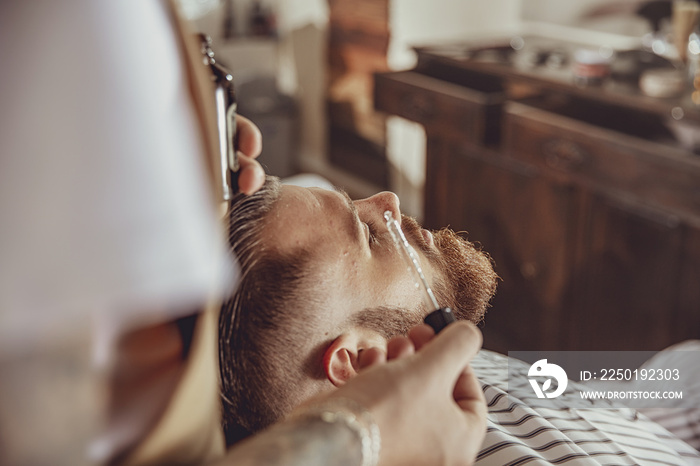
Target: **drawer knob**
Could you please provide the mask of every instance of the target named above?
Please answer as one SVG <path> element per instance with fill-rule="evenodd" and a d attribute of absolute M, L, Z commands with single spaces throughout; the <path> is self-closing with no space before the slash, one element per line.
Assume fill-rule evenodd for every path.
<path fill-rule="evenodd" d="M 571 141 L 563 139 L 554 139 L 547 142 L 543 146 L 543 152 L 546 164 L 551 168 L 561 170 L 569 170 L 577 167 L 584 163 L 587 159 L 588 155 L 582 147 Z"/>
<path fill-rule="evenodd" d="M 530 280 L 534 279 L 538 276 L 539 272 L 539 265 L 535 262 L 526 262 L 521 265 L 520 271 L 522 275 L 525 279 Z"/>
<path fill-rule="evenodd" d="M 429 97 L 422 94 L 416 94 L 412 95 L 404 95 L 401 101 L 401 113 L 411 120 L 422 123 L 426 123 L 433 119 L 435 114 L 434 101 Z"/>

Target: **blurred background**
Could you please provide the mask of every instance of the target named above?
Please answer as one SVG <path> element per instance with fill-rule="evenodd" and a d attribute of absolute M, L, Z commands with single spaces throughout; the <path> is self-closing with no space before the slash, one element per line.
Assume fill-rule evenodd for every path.
<path fill-rule="evenodd" d="M 451 227 L 479 243 L 492 257 L 502 282 L 482 327 L 485 348 L 501 352 L 547 350 L 658 350 L 683 340 L 700 338 L 700 48 L 698 3 L 693 0 L 490 0 L 181 0 L 182 6 L 199 31 L 211 35 L 216 58 L 233 71 L 240 113 L 252 119 L 263 131 L 264 147 L 260 160 L 268 172 L 285 178 L 312 173 L 347 190 L 354 199 L 391 189 L 400 196 L 402 210 L 432 228 Z M 3 213 L 0 309 L 0 464 L 91 464 L 110 453 L 98 442 L 85 447 L 104 423 L 108 375 L 117 338 L 131 328 L 181 317 L 234 281 L 222 250 L 218 217 L 209 206 L 203 168 L 190 158 L 199 151 L 190 98 L 166 7 L 170 2 L 45 2 L 0 2 L 0 55 L 4 62 L 0 90 L 4 121 L 0 126 L 0 209 Z"/>
<path fill-rule="evenodd" d="M 700 116 L 696 74 L 700 45 L 697 33 L 698 5 L 695 1 L 606 1 L 494 0 L 490 2 L 438 0 L 427 2 L 416 0 L 221 0 L 197 19 L 197 27 L 213 36 L 215 52 L 234 72 L 241 112 L 261 126 L 265 143 L 261 160 L 270 173 L 284 177 L 302 172 L 319 174 L 359 198 L 388 188 L 400 195 L 403 210 L 434 228 L 446 226 L 466 231 L 492 255 L 503 282 L 483 327 L 486 347 L 506 352 L 517 349 L 660 349 L 679 340 L 700 336 Z"/>

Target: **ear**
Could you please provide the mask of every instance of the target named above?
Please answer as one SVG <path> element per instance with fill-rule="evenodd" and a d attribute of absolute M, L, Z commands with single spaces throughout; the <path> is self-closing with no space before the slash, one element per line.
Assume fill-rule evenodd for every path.
<path fill-rule="evenodd" d="M 348 380 L 356 375 L 358 371 L 358 355 L 362 350 L 374 347 L 380 347 L 382 351 L 386 351 L 386 340 L 376 332 L 367 329 L 359 328 L 354 328 L 344 333 L 336 338 L 326 350 L 323 357 L 323 368 L 327 378 L 331 383 L 337 387 L 344 385 Z"/>

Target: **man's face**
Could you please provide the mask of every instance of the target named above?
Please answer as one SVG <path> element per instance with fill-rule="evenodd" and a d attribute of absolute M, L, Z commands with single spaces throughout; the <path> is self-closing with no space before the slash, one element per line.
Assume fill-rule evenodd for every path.
<path fill-rule="evenodd" d="M 384 212 L 390 211 L 395 219 L 402 219 L 401 224 L 407 238 L 418 253 L 426 280 L 440 290 L 448 291 L 437 295 L 452 302 L 438 302 L 443 306 L 459 306 L 463 300 L 475 300 L 470 295 L 476 293 L 487 297 L 482 310 L 461 316 L 479 321 L 486 304 L 495 289 L 495 277 L 489 259 L 469 243 L 453 234 L 443 231 L 432 233 L 419 227 L 413 219 L 401 216 L 398 197 L 394 193 L 384 192 L 363 200 L 352 201 L 343 193 L 321 189 L 283 186 L 278 200 L 270 216 L 268 245 L 281 252 L 309 251 L 315 271 L 316 287 L 328 316 L 323 320 L 340 323 L 362 309 L 381 307 L 407 309 L 416 312 L 412 320 L 418 320 L 432 310 L 421 306 L 422 296 L 393 241 L 384 221 Z M 483 288 L 489 289 L 454 290 L 458 287 Z"/>

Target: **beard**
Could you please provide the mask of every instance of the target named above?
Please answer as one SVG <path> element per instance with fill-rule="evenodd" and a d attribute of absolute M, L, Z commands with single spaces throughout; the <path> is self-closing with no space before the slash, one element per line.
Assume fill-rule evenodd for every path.
<path fill-rule="evenodd" d="M 483 252 L 480 247 L 447 228 L 432 232 L 435 248 L 431 247 L 423 236 L 422 229 L 415 219 L 403 215 L 401 226 L 408 241 L 425 255 L 437 273 L 432 289 L 440 306 L 450 306 L 456 318 L 468 320 L 476 324 L 482 321 L 496 290 L 498 277 L 494 270 L 492 260 L 488 254 Z"/>

